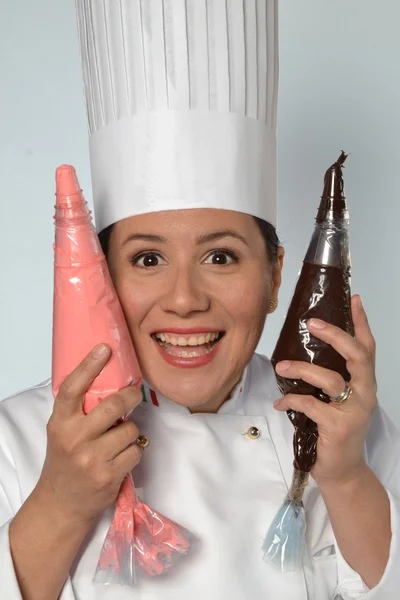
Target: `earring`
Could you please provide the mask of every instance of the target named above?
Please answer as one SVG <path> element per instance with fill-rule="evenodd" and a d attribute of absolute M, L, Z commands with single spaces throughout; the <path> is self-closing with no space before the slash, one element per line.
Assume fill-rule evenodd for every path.
<path fill-rule="evenodd" d="M 271 300 L 269 304 L 270 308 L 272 309 L 276 309 L 278 306 L 278 302 L 274 300 Z"/>

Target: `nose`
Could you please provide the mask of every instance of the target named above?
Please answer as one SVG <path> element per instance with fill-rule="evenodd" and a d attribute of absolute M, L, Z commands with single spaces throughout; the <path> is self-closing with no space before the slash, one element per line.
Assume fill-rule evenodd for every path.
<path fill-rule="evenodd" d="M 178 266 L 174 271 L 169 274 L 168 282 L 165 282 L 164 294 L 162 298 L 161 307 L 165 312 L 174 313 L 181 317 L 187 317 L 197 312 L 204 312 L 208 310 L 210 306 L 210 298 L 205 284 L 202 280 L 201 276 L 193 265 Z"/>

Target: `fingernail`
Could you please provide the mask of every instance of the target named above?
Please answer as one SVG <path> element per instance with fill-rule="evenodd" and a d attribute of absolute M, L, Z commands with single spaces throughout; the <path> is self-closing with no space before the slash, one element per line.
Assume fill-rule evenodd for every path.
<path fill-rule="evenodd" d="M 282 361 L 278 363 L 276 367 L 280 371 L 284 371 L 288 370 L 292 363 L 291 361 Z"/>
<path fill-rule="evenodd" d="M 94 358 L 97 359 L 105 357 L 109 352 L 109 350 L 108 346 L 104 344 L 101 344 L 94 348 L 93 353 L 92 353 Z"/>
<path fill-rule="evenodd" d="M 364 308 L 362 300 L 360 295 L 359 294 L 358 299 L 359 306 L 363 311 L 364 309 Z"/>
<path fill-rule="evenodd" d="M 280 399 L 276 400 L 275 400 L 273 404 L 274 406 L 275 407 L 279 405 L 280 401 Z"/>
<path fill-rule="evenodd" d="M 309 324 L 310 326 L 315 328 L 316 329 L 322 329 L 326 327 L 326 323 L 319 319 L 313 318 L 309 320 Z"/>

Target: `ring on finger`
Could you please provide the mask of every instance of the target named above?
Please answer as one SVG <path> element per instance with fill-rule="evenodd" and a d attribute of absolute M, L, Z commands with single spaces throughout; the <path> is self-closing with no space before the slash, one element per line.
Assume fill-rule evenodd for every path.
<path fill-rule="evenodd" d="M 347 382 L 346 382 L 344 391 L 339 395 L 335 397 L 330 397 L 330 400 L 335 403 L 340 404 L 344 404 L 350 397 L 353 391 L 349 383 Z"/>

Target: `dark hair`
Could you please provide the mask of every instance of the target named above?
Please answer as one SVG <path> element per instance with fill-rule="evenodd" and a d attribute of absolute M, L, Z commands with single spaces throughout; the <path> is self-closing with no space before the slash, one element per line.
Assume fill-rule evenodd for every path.
<path fill-rule="evenodd" d="M 114 224 L 112 224 L 107 227 L 101 231 L 100 231 L 98 235 L 101 247 L 103 251 L 106 258 L 108 257 L 109 242 L 112 231 L 114 227 Z"/>
<path fill-rule="evenodd" d="M 264 240 L 269 261 L 274 265 L 277 261 L 277 257 L 278 247 L 280 243 L 275 227 L 273 225 L 266 221 L 257 217 L 253 217 L 255 220 Z M 114 225 L 114 223 L 101 231 L 98 235 L 102 249 L 106 257 L 108 253 L 109 241 Z"/>
<path fill-rule="evenodd" d="M 275 264 L 278 259 L 278 249 L 280 242 L 276 229 L 273 225 L 266 221 L 262 219 L 257 217 L 253 217 L 255 220 L 263 237 L 266 248 L 268 258 L 271 264 Z"/>

